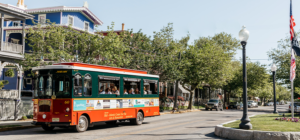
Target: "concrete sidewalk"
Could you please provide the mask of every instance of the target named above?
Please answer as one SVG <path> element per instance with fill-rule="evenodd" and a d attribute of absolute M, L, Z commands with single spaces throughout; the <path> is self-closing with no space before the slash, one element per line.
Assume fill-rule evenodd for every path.
<path fill-rule="evenodd" d="M 32 123 L 32 120 L 28 121 L 0 121 L 0 126 L 10 125 L 14 125 L 29 126 L 34 126 L 30 123 Z"/>
<path fill-rule="evenodd" d="M 0 132 L 4 131 L 8 131 L 15 130 L 23 129 L 32 128 L 39 127 L 41 126 L 36 126 L 31 124 L 32 122 L 32 120 L 28 120 L 30 121 L 0 121 Z M 18 126 L 13 126 L 16 125 Z M 5 127 L 6 126 L 8 127 Z M 4 127 L 6 128 L 3 128 Z"/>

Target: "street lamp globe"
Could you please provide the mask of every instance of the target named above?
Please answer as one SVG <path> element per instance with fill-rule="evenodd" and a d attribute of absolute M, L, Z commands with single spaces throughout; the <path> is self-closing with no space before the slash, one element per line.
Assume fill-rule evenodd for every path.
<path fill-rule="evenodd" d="M 247 27 L 243 26 L 239 33 L 239 38 L 241 42 L 247 42 L 247 41 L 249 37 L 249 31 L 245 28 Z"/>
<path fill-rule="evenodd" d="M 272 68 L 271 66 L 271 71 L 274 72 L 278 69 L 277 68 L 275 64 L 273 62 Z"/>

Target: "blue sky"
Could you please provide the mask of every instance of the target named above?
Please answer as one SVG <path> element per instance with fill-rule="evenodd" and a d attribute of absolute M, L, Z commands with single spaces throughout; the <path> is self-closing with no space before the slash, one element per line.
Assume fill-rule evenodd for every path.
<path fill-rule="evenodd" d="M 115 29 L 120 31 L 122 23 L 125 23 L 125 29 L 132 29 L 136 32 L 140 29 L 148 35 L 153 35 L 153 31 L 158 31 L 164 26 L 171 22 L 173 23 L 175 32 L 174 36 L 177 40 L 184 36 L 189 32 L 191 36 L 191 42 L 196 39 L 202 36 L 212 36 L 217 33 L 224 32 L 231 34 L 238 39 L 238 32 L 244 24 L 250 32 L 247 48 L 247 56 L 251 59 L 268 59 L 267 52 L 273 48 L 277 48 L 277 41 L 289 35 L 289 8 L 290 4 L 289 0 L 202 0 L 87 0 L 89 4 L 89 9 L 105 23 L 98 28 L 105 31 L 111 22 L 115 22 Z M 84 0 L 53 0 L 40 2 L 42 0 L 25 0 L 25 4 L 30 8 L 35 8 L 57 6 L 83 6 Z M 295 30 L 299 32 L 300 26 L 300 6 L 298 9 L 296 5 L 300 5 L 300 1 L 293 0 L 293 13 L 296 24 Z M 18 0 L 1 0 L 1 3 L 16 5 Z M 240 49 L 235 57 L 238 59 L 242 57 L 242 53 Z M 263 60 L 258 60 L 263 64 L 269 64 L 273 61 Z"/>

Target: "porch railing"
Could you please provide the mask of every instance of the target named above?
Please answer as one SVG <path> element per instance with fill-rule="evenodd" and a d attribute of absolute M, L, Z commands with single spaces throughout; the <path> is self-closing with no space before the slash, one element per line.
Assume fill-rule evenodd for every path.
<path fill-rule="evenodd" d="M 17 53 L 22 53 L 23 51 L 23 45 L 13 43 L 7 42 L 3 42 L 3 46 L 1 47 L 1 51 L 7 51 Z"/>

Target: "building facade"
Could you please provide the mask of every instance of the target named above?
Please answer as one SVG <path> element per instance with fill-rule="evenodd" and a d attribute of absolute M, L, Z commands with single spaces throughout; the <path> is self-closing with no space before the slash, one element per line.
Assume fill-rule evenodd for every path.
<path fill-rule="evenodd" d="M 24 58 L 24 54 L 32 50 L 26 42 L 25 38 L 27 34 L 26 30 L 33 27 L 38 23 L 45 27 L 48 22 L 61 26 L 66 27 L 70 26 L 76 30 L 81 31 L 87 32 L 93 34 L 95 33 L 95 26 L 104 24 L 103 22 L 88 9 L 88 4 L 85 2 L 83 7 L 73 7 L 61 6 L 41 8 L 28 9 L 23 0 L 19 0 L 16 6 L 8 4 L 4 4 L 0 3 L 0 9 L 4 13 L 4 17 L 5 18 L 1 17 L 1 34 L 0 63 L 0 81 L 9 81 L 0 91 L 0 98 L 7 99 L 14 99 L 24 103 L 27 102 L 28 109 L 22 111 L 16 116 L 8 115 L 8 117 L 3 117 L 2 118 L 0 114 L 0 120 L 7 119 L 15 118 L 20 118 L 21 116 L 28 115 L 32 114 L 32 102 L 31 100 L 33 96 L 32 92 L 33 88 L 32 84 L 33 80 L 29 75 L 31 71 L 22 71 L 22 67 L 18 65 L 18 61 L 22 61 Z M 5 13 L 7 10 L 11 11 L 11 14 L 15 14 L 17 18 L 5 17 Z M 7 71 L 11 71 L 12 68 L 15 76 L 11 77 L 7 76 Z M 14 110 L 19 110 L 16 106 Z M 25 16 L 21 18 L 17 16 Z M 1 108 L 0 113 L 1 115 Z"/>

